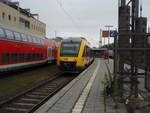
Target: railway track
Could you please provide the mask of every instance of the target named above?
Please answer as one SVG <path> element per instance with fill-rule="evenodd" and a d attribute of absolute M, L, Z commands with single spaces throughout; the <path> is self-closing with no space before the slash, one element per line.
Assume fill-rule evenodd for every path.
<path fill-rule="evenodd" d="M 45 82 L 34 88 L 28 90 L 24 92 L 17 95 L 17 96 L 10 99 L 4 102 L 0 103 L 0 113 L 32 113 L 38 108 L 51 97 L 55 94 L 62 88 L 72 80 L 76 77 L 74 76 L 65 76 L 59 73 L 56 76 Z"/>

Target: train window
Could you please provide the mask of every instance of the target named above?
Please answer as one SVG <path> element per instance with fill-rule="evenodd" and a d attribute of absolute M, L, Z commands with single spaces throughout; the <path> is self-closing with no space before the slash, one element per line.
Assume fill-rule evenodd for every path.
<path fill-rule="evenodd" d="M 38 57 L 39 55 L 39 60 L 41 58 L 41 54 L 39 52 Z"/>
<path fill-rule="evenodd" d="M 49 47 L 48 50 L 48 57 L 51 57 L 52 52 L 52 48 Z"/>
<path fill-rule="evenodd" d="M 19 53 L 18 56 L 18 61 L 21 61 L 22 53 Z"/>
<path fill-rule="evenodd" d="M 26 60 L 24 58 L 24 53 L 21 53 L 20 56 L 20 61 L 24 62 L 22 61 Z"/>
<path fill-rule="evenodd" d="M 24 61 L 28 61 L 28 53 L 24 53 Z"/>
<path fill-rule="evenodd" d="M 42 53 L 40 54 L 41 58 L 43 58 L 43 54 Z"/>
<path fill-rule="evenodd" d="M 11 54 L 12 62 L 17 62 L 18 60 L 18 54 L 17 53 L 13 53 Z"/>
<path fill-rule="evenodd" d="M 38 40 L 36 36 L 35 38 L 35 42 L 38 43 Z"/>
<path fill-rule="evenodd" d="M 39 37 L 34 37 L 35 43 L 40 43 L 39 39 L 37 38 Z"/>
<path fill-rule="evenodd" d="M 36 40 L 33 36 L 32 38 L 34 43 L 36 43 Z"/>
<path fill-rule="evenodd" d="M 61 48 L 61 53 L 60 51 L 61 56 L 73 56 L 71 57 L 76 56 L 78 55 L 78 53 L 80 45 L 80 43 L 62 43 Z"/>
<path fill-rule="evenodd" d="M 8 53 L 3 53 L 2 56 L 2 63 L 5 64 L 9 63 L 10 59 L 9 58 L 10 54 Z"/>
<path fill-rule="evenodd" d="M 36 44 L 37 42 L 38 44 L 38 38 L 36 37 L 34 39 Z"/>
<path fill-rule="evenodd" d="M 36 52 L 35 54 L 35 60 L 39 59 L 38 58 L 38 54 Z"/>
<path fill-rule="evenodd" d="M 22 62 L 23 60 L 24 62 L 24 57 L 23 53 L 19 53 L 18 56 L 18 61 Z"/>
<path fill-rule="evenodd" d="M 7 38 L 10 39 L 14 39 L 14 36 L 12 31 L 6 30 L 5 30 Z"/>
<path fill-rule="evenodd" d="M 29 42 L 33 42 L 32 37 L 28 35 L 28 40 Z"/>
<path fill-rule="evenodd" d="M 5 33 L 4 33 L 3 29 L 0 28 L 0 37 L 5 37 Z"/>
<path fill-rule="evenodd" d="M 35 60 L 35 53 L 33 53 L 32 56 L 32 60 Z"/>
<path fill-rule="evenodd" d="M 35 58 L 37 61 L 38 57 L 38 53 L 35 54 Z"/>
<path fill-rule="evenodd" d="M 82 57 L 86 57 L 86 49 L 85 47 L 83 53 Z"/>
<path fill-rule="evenodd" d="M 22 41 L 27 41 L 27 36 L 25 34 L 21 34 L 22 38 Z"/>
<path fill-rule="evenodd" d="M 29 53 L 28 52 L 26 57 L 28 58 L 26 58 L 28 62 L 29 61 L 31 60 L 31 54 Z"/>
<path fill-rule="evenodd" d="M 40 43 L 40 39 L 38 38 L 37 38 L 37 43 L 41 44 Z"/>
<path fill-rule="evenodd" d="M 44 43 L 43 39 L 40 39 L 41 44 L 44 45 Z"/>
<path fill-rule="evenodd" d="M 89 57 L 90 55 L 90 49 L 87 45 L 86 47 L 86 56 Z"/>
<path fill-rule="evenodd" d="M 17 40 L 21 40 L 21 37 L 19 33 L 15 32 L 14 33 L 16 41 Z"/>
<path fill-rule="evenodd" d="M 39 39 L 39 43 L 42 44 L 40 37 Z"/>

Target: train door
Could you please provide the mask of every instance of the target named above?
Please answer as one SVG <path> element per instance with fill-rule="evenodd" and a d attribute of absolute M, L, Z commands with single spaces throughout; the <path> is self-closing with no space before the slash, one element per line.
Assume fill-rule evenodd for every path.
<path fill-rule="evenodd" d="M 52 60 L 52 47 L 48 47 L 48 55 L 47 53 L 48 57 L 48 62 L 50 63 Z"/>

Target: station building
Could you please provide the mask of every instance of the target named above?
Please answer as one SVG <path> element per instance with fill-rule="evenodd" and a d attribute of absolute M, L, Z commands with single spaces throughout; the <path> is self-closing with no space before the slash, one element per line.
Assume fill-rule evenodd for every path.
<path fill-rule="evenodd" d="M 30 9 L 24 9 L 20 7 L 18 2 L 12 2 L 8 0 L 0 0 L 0 24 L 5 25 L 16 28 L 17 29 L 28 32 L 30 32 L 30 33 L 38 35 L 42 37 L 45 37 L 46 33 L 46 24 L 38 20 L 38 18 L 38 14 L 31 14 L 30 11 Z M 37 16 L 37 18 L 35 18 L 35 15 Z"/>

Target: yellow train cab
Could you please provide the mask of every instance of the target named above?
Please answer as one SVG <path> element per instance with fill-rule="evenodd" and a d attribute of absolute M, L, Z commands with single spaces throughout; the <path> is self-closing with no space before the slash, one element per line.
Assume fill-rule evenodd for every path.
<path fill-rule="evenodd" d="M 63 42 L 61 42 L 59 47 L 57 60 L 57 64 L 60 70 L 66 72 L 79 72 L 84 69 L 93 61 L 93 57 L 90 45 L 90 43 L 84 38 L 76 37 L 78 38 L 74 37 L 76 38 L 68 38 L 61 41 Z"/>

